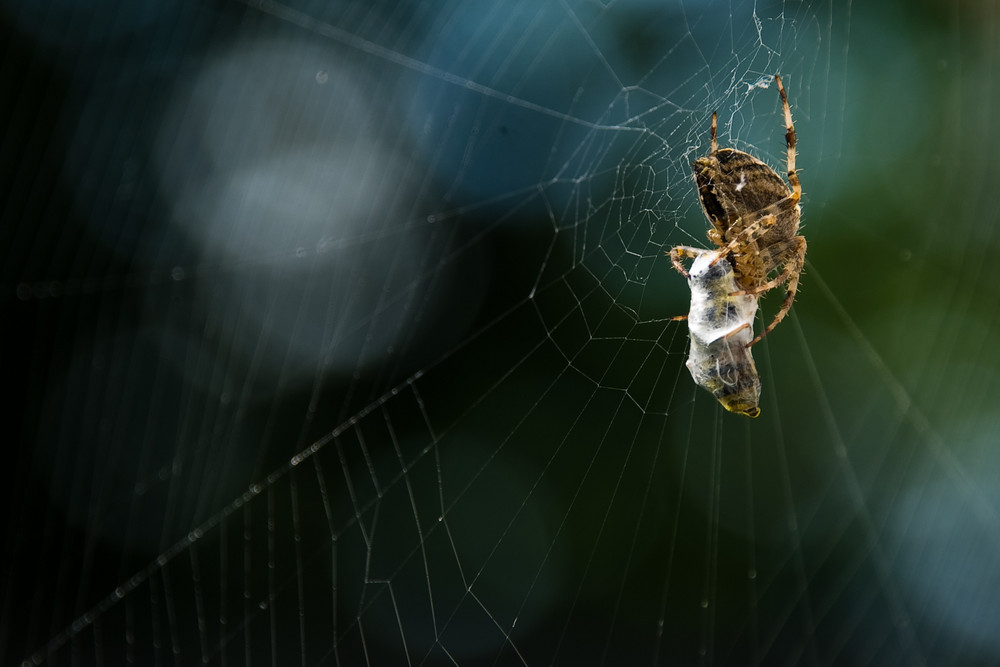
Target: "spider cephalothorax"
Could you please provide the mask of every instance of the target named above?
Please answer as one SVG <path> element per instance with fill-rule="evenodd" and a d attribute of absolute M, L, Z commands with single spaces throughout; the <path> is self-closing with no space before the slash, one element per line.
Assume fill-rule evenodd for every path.
<path fill-rule="evenodd" d="M 777 326 L 792 306 L 807 250 L 805 238 L 799 234 L 801 188 L 795 168 L 796 135 L 786 94 L 779 76 L 774 77 L 781 97 L 786 131 L 786 163 L 789 186 L 768 166 L 750 154 L 731 148 L 719 148 L 717 140 L 717 115 L 712 113 L 710 153 L 692 163 L 701 205 L 712 226 L 707 235 L 719 249 L 721 257 L 726 257 L 732 265 L 741 294 L 757 296 L 782 284 L 788 284 L 784 300 L 774 319 L 749 345 L 755 344 Z M 671 258 L 678 271 L 688 276 L 679 258 L 690 255 L 682 245 L 671 250 Z"/>

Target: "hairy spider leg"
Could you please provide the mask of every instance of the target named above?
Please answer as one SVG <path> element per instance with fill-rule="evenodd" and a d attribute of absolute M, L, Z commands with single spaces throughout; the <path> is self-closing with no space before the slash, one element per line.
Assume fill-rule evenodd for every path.
<path fill-rule="evenodd" d="M 714 110 L 712 114 L 711 127 L 710 154 L 718 152 L 717 131 L 717 114 Z"/>
<path fill-rule="evenodd" d="M 803 269 L 807 245 L 805 238 L 799 235 L 793 239 L 796 245 L 794 257 L 785 264 L 784 269 L 777 277 L 752 291 L 744 291 L 744 293 L 758 294 L 789 281 L 781 307 L 772 322 L 746 346 L 750 347 L 759 342 L 782 321 L 789 311 L 796 295 L 800 275 Z M 776 202 L 773 207 L 789 200 L 796 205 L 800 199 L 802 189 L 797 174 L 795 159 L 796 155 L 796 135 L 787 96 L 779 75 L 775 73 L 775 81 L 781 98 L 786 131 L 785 135 L 786 145 L 786 166 L 788 179 L 793 191 L 789 198 Z"/>
<path fill-rule="evenodd" d="M 782 321 L 789 311 L 796 295 L 797 287 L 801 273 L 804 268 L 804 264 L 807 244 L 804 237 L 799 236 L 797 251 L 792 261 L 787 264 L 783 274 L 788 273 L 788 287 L 780 309 L 771 323 L 756 337 L 747 345 L 748 348 L 760 341 Z M 777 282 L 775 286 L 782 283 Z"/>
<path fill-rule="evenodd" d="M 803 268 L 807 244 L 804 237 L 798 236 L 791 239 L 795 244 L 795 254 L 791 260 L 787 262 L 778 277 L 751 290 L 742 290 L 735 292 L 730 296 L 761 294 L 787 281 L 789 285 L 781 307 L 773 320 L 763 331 L 746 346 L 750 347 L 760 341 L 782 321 L 787 314 L 794 300 L 800 273 Z M 761 210 L 757 219 L 744 229 L 725 246 L 719 249 L 719 254 L 713 265 L 738 247 L 751 243 L 776 223 L 778 214 L 797 205 L 798 199 L 793 194 Z M 670 256 L 674 259 L 672 251 Z"/>
<path fill-rule="evenodd" d="M 711 251 L 690 246 L 676 246 L 668 252 L 674 268 L 686 278 L 690 278 L 690 275 L 681 262 L 682 257 L 696 258 Z M 674 321 L 681 321 L 689 319 L 689 315 L 680 315 L 670 318 Z"/>
<path fill-rule="evenodd" d="M 674 268 L 686 278 L 691 277 L 681 262 L 682 257 L 696 258 L 708 252 L 715 252 L 690 246 L 674 246 L 669 253 Z"/>
<path fill-rule="evenodd" d="M 798 199 L 794 193 L 779 200 L 755 213 L 758 217 L 742 230 L 725 245 L 720 248 L 720 256 L 727 255 L 732 252 L 738 247 L 752 243 L 772 227 L 782 214 L 792 210 L 798 203 Z M 755 290 L 755 294 L 765 290 Z M 739 221 L 732 225 L 737 226 Z"/>
<path fill-rule="evenodd" d="M 732 296 L 748 294 L 755 295 L 763 293 L 788 281 L 796 267 L 801 264 L 803 267 L 807 244 L 805 238 L 801 236 L 796 236 L 784 242 L 773 244 L 777 246 L 783 246 L 778 254 L 779 260 L 773 264 L 784 264 L 784 268 L 777 277 L 761 285 L 749 290 L 741 290 L 731 295 Z M 764 250 L 769 252 L 772 245 Z M 801 262 L 795 261 L 801 257 Z M 787 253 L 788 249 L 792 252 Z"/>
<path fill-rule="evenodd" d="M 786 131 L 785 135 L 787 152 L 786 161 L 787 175 L 792 188 L 792 196 L 796 202 L 801 198 L 801 185 L 798 178 L 795 164 L 796 150 L 796 136 L 789 105 L 785 91 L 779 75 L 775 73 L 775 80 L 782 102 L 783 111 Z"/>
<path fill-rule="evenodd" d="M 778 205 L 787 200 L 783 199 L 761 210 L 761 215 L 749 225 L 743 229 L 729 242 L 719 249 L 719 256 L 713 261 L 712 265 L 718 262 L 722 257 L 727 256 L 738 247 L 753 243 L 777 222 L 777 216 L 769 211 L 778 210 Z M 733 226 L 737 226 L 739 219 Z"/>
<path fill-rule="evenodd" d="M 727 339 L 739 333 L 744 329 L 751 328 L 751 323 L 744 323 L 732 331 L 728 333 L 723 337 Z"/>
<path fill-rule="evenodd" d="M 736 291 L 729 296 L 750 295 L 757 296 L 788 281 L 788 287 L 780 309 L 770 324 L 755 338 L 748 344 L 748 348 L 760 341 L 782 321 L 787 314 L 794 300 L 800 274 L 803 268 L 807 245 L 805 238 L 800 235 L 789 240 L 795 244 L 795 253 L 776 278 L 752 289 Z M 728 244 L 718 252 L 721 258 L 742 244 L 751 242 L 764 231 L 771 228 L 777 219 L 774 213 L 767 213 L 743 230 Z M 797 205 L 794 196 L 789 196 L 762 210 L 762 212 Z"/>

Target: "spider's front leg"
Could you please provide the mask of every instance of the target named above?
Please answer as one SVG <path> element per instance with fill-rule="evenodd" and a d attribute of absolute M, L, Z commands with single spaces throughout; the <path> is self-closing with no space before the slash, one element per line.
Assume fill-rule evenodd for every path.
<path fill-rule="evenodd" d="M 775 225 L 778 219 L 776 215 L 772 214 L 766 214 L 756 219 L 739 233 L 730 241 L 719 249 L 719 255 L 712 263 L 712 267 L 723 257 L 725 257 L 743 247 L 749 246 Z"/>
<path fill-rule="evenodd" d="M 773 228 L 778 221 L 785 219 L 787 215 L 794 214 L 800 200 L 795 195 L 791 194 L 754 213 L 755 218 L 724 246 L 719 250 L 720 256 L 726 256 L 741 247 L 745 247 L 753 243 L 760 237 Z"/>
<path fill-rule="evenodd" d="M 709 251 L 702 249 L 689 246 L 676 246 L 670 250 L 669 255 L 674 268 L 686 278 L 690 277 L 689 273 L 686 269 L 681 261 L 682 257 L 696 258 Z"/>

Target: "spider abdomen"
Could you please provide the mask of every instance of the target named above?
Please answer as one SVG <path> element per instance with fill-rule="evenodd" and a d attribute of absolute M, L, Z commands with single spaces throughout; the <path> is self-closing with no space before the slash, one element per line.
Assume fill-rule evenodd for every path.
<path fill-rule="evenodd" d="M 714 225 L 728 227 L 747 213 L 761 210 L 789 196 L 791 193 L 784 181 L 766 164 L 746 153 L 734 149 L 724 148 L 694 162 L 693 166 L 699 197 L 706 214 Z"/>

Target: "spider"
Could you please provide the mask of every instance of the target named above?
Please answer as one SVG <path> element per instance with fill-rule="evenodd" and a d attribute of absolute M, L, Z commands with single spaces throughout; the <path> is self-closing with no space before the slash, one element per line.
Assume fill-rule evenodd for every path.
<path fill-rule="evenodd" d="M 780 309 L 771 323 L 746 346 L 752 346 L 761 340 L 784 319 L 792 305 L 804 263 L 807 245 L 804 237 L 799 234 L 801 187 L 795 167 L 796 135 L 786 94 L 778 74 L 774 77 L 782 103 L 785 127 L 787 177 L 791 188 L 768 166 L 750 154 L 731 148 L 719 148 L 717 140 L 717 113 L 712 113 L 710 151 L 707 156 L 695 160 L 692 166 L 701 206 L 712 226 L 708 233 L 709 239 L 719 248 L 717 261 L 724 256 L 732 265 L 739 291 L 732 294 L 758 296 L 787 282 L 787 289 Z M 703 250 L 678 245 L 670 251 L 672 263 L 679 272 L 690 277 L 680 261 L 682 257 L 697 257 Z M 769 279 L 776 271 L 778 276 Z"/>

